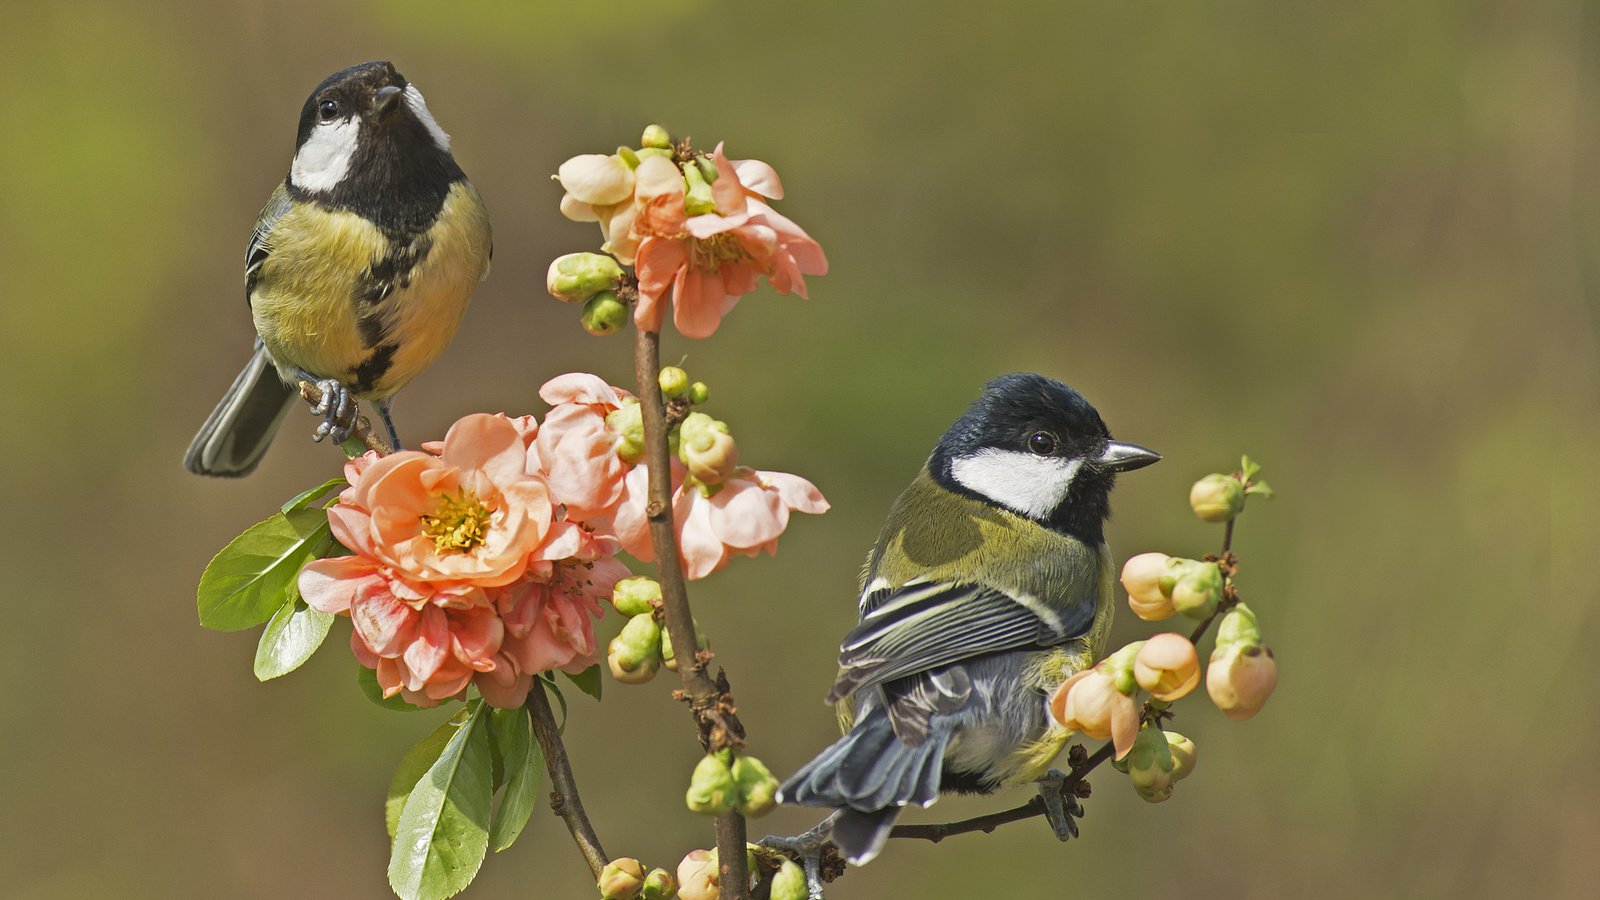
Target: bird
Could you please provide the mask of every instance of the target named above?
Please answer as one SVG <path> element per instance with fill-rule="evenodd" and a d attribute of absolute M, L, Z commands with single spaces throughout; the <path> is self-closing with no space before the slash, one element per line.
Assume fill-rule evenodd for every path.
<path fill-rule="evenodd" d="M 455 335 L 475 286 L 488 274 L 492 252 L 491 222 L 481 197 L 452 156 L 450 138 L 436 121 L 419 90 L 388 61 L 371 61 L 336 71 L 314 89 L 301 109 L 291 167 L 255 221 L 245 254 L 245 292 L 257 337 L 251 358 L 188 447 L 183 464 L 195 474 L 238 478 L 254 470 L 297 395 L 296 382 L 313 382 L 323 395 L 313 412 L 323 417 L 312 438 L 345 441 L 355 428 L 359 400 L 374 404 L 395 447 L 400 446 L 390 410 L 392 396 L 436 359 Z"/>
<path fill-rule="evenodd" d="M 1013 373 L 994 379 L 940 438 L 921 470 L 892 506 L 863 571 L 858 624 L 841 641 L 838 673 L 826 700 L 839 705 L 848 731 L 780 785 L 780 802 L 836 809 L 818 828 L 851 864 L 863 865 L 877 856 L 904 807 L 932 805 L 942 792 L 981 794 L 1043 778 L 1071 734 L 1047 717 L 1046 696 L 1069 676 L 1093 665 L 1104 653 L 1113 613 L 1113 561 L 1103 533 L 1116 474 L 1150 465 L 1162 457 L 1144 446 L 1113 440 L 1099 413 L 1080 394 L 1061 382 L 1039 374 Z M 1063 840 L 1069 832 L 1053 821 Z"/>

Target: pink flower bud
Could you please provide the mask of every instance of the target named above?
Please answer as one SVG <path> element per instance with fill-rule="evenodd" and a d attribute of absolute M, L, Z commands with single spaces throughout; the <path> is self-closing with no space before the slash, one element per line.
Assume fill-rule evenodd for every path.
<path fill-rule="evenodd" d="M 1148 552 L 1131 557 L 1124 565 L 1121 575 L 1121 582 L 1128 594 L 1130 607 L 1136 616 L 1147 621 L 1158 621 L 1173 616 L 1174 610 L 1170 597 L 1161 590 L 1162 577 L 1169 573 L 1170 556 L 1156 552 Z"/>
<path fill-rule="evenodd" d="M 1236 477 L 1220 474 L 1211 474 L 1197 481 L 1192 487 L 1189 499 L 1193 512 L 1203 521 L 1215 523 L 1225 522 L 1235 517 L 1243 510 L 1245 502 L 1245 487 Z"/>
<path fill-rule="evenodd" d="M 585 154 L 570 158 L 560 166 L 556 177 L 564 189 L 578 201 L 593 206 L 606 206 L 622 202 L 633 194 L 635 181 L 633 173 L 623 161 L 615 156 L 600 154 Z"/>
<path fill-rule="evenodd" d="M 1199 684 L 1200 670 L 1197 653 L 1193 644 L 1184 636 L 1173 633 L 1162 633 L 1145 641 L 1134 661 L 1133 670 L 1138 684 L 1158 700 L 1174 701 L 1190 693 Z"/>
<path fill-rule="evenodd" d="M 1132 697 L 1117 690 L 1115 676 L 1099 667 L 1075 674 L 1061 685 L 1050 699 L 1048 709 L 1054 720 L 1066 729 L 1099 740 L 1111 739 L 1116 747 L 1116 759 L 1122 759 L 1131 749 L 1139 729 L 1139 714 Z"/>
<path fill-rule="evenodd" d="M 718 868 L 711 852 L 703 848 L 692 851 L 683 858 L 677 869 L 678 897 L 682 900 L 720 900 L 720 889 L 718 877 Z"/>
<path fill-rule="evenodd" d="M 603 900 L 634 900 L 639 897 L 643 886 L 644 872 L 638 860 L 631 858 L 619 858 L 611 861 L 603 869 L 597 881 L 597 887 Z"/>
<path fill-rule="evenodd" d="M 1262 645 L 1233 644 L 1218 648 L 1212 655 L 1206 674 L 1207 690 L 1215 705 L 1230 719 L 1241 720 L 1250 718 L 1260 710 L 1275 688 L 1277 677 L 1275 660 L 1270 649 Z"/>

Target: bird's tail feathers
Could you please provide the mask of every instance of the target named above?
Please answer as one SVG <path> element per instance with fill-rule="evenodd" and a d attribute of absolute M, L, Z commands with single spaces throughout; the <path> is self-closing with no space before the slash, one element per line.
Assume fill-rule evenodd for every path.
<path fill-rule="evenodd" d="M 259 342 L 253 355 L 188 447 L 184 459 L 185 469 L 196 474 L 221 477 L 240 477 L 248 474 L 256 467 L 296 396 L 281 380 L 271 358 Z"/>

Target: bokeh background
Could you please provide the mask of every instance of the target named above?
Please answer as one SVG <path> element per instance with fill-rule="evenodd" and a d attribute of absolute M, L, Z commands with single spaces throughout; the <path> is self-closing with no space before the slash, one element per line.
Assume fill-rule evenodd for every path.
<path fill-rule="evenodd" d="M 749 461 L 811 476 L 835 511 L 793 523 L 777 559 L 742 560 L 693 591 L 761 756 L 786 775 L 835 733 L 823 705 L 837 638 L 851 624 L 855 574 L 885 511 L 940 432 L 991 375 L 1026 368 L 1066 379 L 1098 404 L 1116 435 L 1161 449 L 1167 461 L 1123 479 L 1110 536 L 1118 550 L 1200 555 L 1220 539 L 1185 508 L 1189 481 L 1254 454 L 1280 498 L 1252 505 L 1238 532 L 1246 590 L 1280 659 L 1282 683 L 1264 715 L 1236 725 L 1196 700 L 1176 723 L 1200 744 L 1199 771 L 1163 806 L 1146 806 L 1114 772 L 1097 776 L 1082 840 L 1058 846 L 1038 821 L 933 845 L 903 842 L 836 885 L 829 897 L 1591 897 L 1600 881 L 1595 541 L 1600 529 L 1597 319 L 1600 105 L 1595 7 L 1524 0 L 1410 0 L 1404 3 L 1153 2 L 752 4 L 715 0 L 614 0 L 602 3 L 6 2 L 0 33 L 0 428 L 6 464 L 0 559 L 7 586 L 0 631 L 0 896 L 15 897 L 387 897 L 382 799 L 394 763 L 444 715 L 386 713 L 358 695 L 343 624 L 306 669 L 263 686 L 250 675 L 254 636 L 201 630 L 192 589 L 209 555 L 288 496 L 338 470 L 333 450 L 306 441 L 312 419 L 297 412 L 256 476 L 233 484 L 186 476 L 179 455 L 250 348 L 241 252 L 256 210 L 287 168 L 299 104 L 323 75 L 356 61 L 388 57 L 423 88 L 494 215 L 498 256 L 453 347 L 396 405 L 403 432 L 418 441 L 471 410 L 543 411 L 534 390 L 551 375 L 582 368 L 628 383 L 630 342 L 590 338 L 541 285 L 550 258 L 598 243 L 594 228 L 560 219 L 550 175 L 565 157 L 633 142 L 648 122 L 775 163 L 791 192 L 781 208 L 823 241 L 833 265 L 806 301 L 763 293 L 745 300 L 712 342 L 669 339 L 664 354 L 709 382 Z M 696 753 L 688 719 L 661 682 L 574 701 L 568 736 L 587 802 L 608 850 L 668 865 L 711 833 L 678 799 Z M 559 821 L 540 812 L 515 848 L 488 860 L 469 896 L 583 898 L 593 891 Z M 1023 795 L 943 803 L 913 820 L 938 820 L 1020 802 Z M 784 810 L 753 829 L 794 833 L 815 816 Z M 1124 612 L 1119 640 L 1150 631 Z"/>

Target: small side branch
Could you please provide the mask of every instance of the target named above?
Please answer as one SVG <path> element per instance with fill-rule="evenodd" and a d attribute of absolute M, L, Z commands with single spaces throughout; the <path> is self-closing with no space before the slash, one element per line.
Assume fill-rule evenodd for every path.
<path fill-rule="evenodd" d="M 1037 796 L 1026 803 L 1008 810 L 948 823 L 897 825 L 891 830 L 890 838 L 921 839 L 936 843 L 955 835 L 976 832 L 991 833 L 999 826 L 1040 816 L 1045 812 L 1043 800 Z M 1084 779 L 1091 770 L 1112 757 L 1115 748 L 1108 742 L 1071 769 L 1059 788 L 1060 792 L 1086 796 Z"/>
<path fill-rule="evenodd" d="M 586 814 L 541 678 L 536 677 L 525 704 L 531 715 L 534 733 L 542 751 L 551 786 L 550 803 L 553 810 L 566 824 L 578 849 L 596 879 L 609 860 Z"/>

